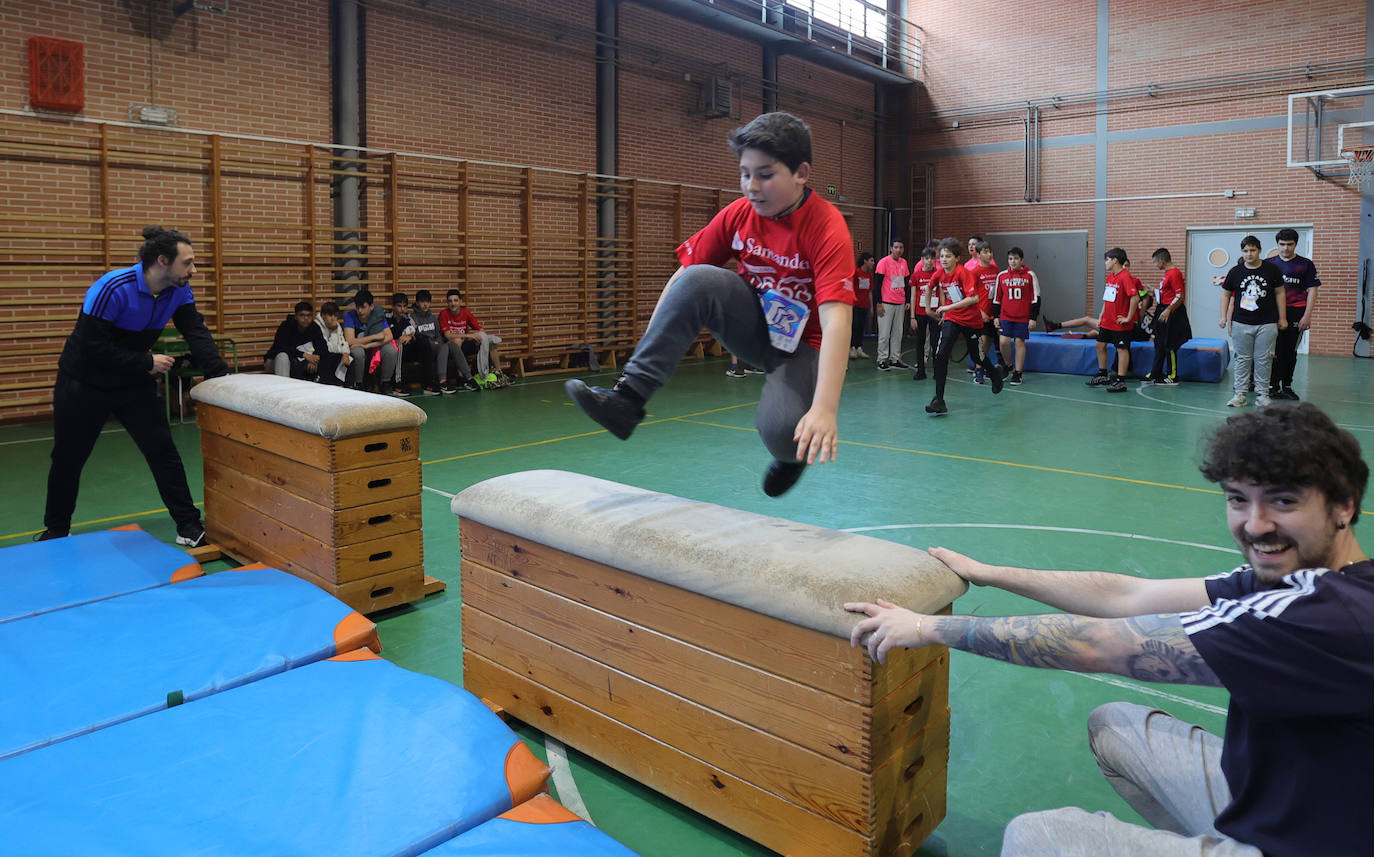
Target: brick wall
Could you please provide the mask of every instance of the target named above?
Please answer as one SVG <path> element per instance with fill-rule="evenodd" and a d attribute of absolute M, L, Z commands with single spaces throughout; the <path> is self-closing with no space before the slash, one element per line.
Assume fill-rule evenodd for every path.
<path fill-rule="evenodd" d="M 1284 117 L 1287 93 L 1351 85 L 1359 80 L 1335 75 L 1220 87 L 1200 86 L 1182 93 L 1112 100 L 1106 110 L 1108 135 L 1148 132 L 1153 139 L 1111 139 L 1106 150 L 1106 197 L 1245 191 L 1245 196 L 1107 202 L 1105 236 L 1097 236 L 1095 204 L 1020 205 L 1023 190 L 1022 109 L 979 115 L 934 121 L 926 111 L 909 143 L 915 162 L 935 165 L 937 206 L 977 203 L 1005 203 L 979 208 L 936 208 L 934 232 L 939 235 L 1066 229 L 1088 229 L 1091 256 L 1099 246 L 1123 246 L 1132 257 L 1143 280 L 1153 248 L 1168 245 L 1182 266 L 1188 226 L 1246 227 L 1247 222 L 1313 224 L 1315 261 L 1325 283 L 1309 348 L 1315 353 L 1348 354 L 1357 293 L 1360 197 L 1340 183 L 1316 181 L 1308 171 L 1286 167 L 1283 127 L 1262 127 Z M 1364 56 L 1366 3 L 1349 0 L 1315 0 L 1299 16 L 1268 3 L 1232 0 L 1195 7 L 1143 2 L 1109 3 L 1107 87 L 1116 88 L 1242 73 L 1256 74 L 1301 62 L 1330 63 Z M 1000 0 L 913 3 L 913 14 L 926 30 L 928 108 L 941 111 L 1096 91 L 1097 4 L 1083 0 L 1040 7 L 1031 26 L 1023 9 Z M 1041 201 L 1096 198 L 1094 103 L 1043 109 L 1042 118 Z M 1184 125 L 1246 119 L 1261 127 L 1194 136 Z M 1098 291 L 1098 260 L 1093 258 L 1083 289 L 1094 308 Z M 1021 21 L 1021 32 L 1010 36 L 994 24 L 1004 20 Z M 1255 221 L 1235 218 L 1238 206 L 1256 208 Z M 894 175 L 887 185 L 901 200 L 909 196 Z M 1274 50 L 1275 44 L 1302 45 L 1301 51 Z M 1004 144 L 1005 151 L 987 152 L 987 144 Z"/>

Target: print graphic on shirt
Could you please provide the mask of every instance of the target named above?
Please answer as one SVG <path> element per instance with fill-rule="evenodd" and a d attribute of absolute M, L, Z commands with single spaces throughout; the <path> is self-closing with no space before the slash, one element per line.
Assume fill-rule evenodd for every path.
<path fill-rule="evenodd" d="M 1258 300 L 1266 296 L 1267 290 L 1267 282 L 1263 277 L 1256 275 L 1246 275 L 1241 283 L 1242 294 L 1240 302 L 1241 308 L 1248 311 L 1254 311 L 1258 309 Z"/>
<path fill-rule="evenodd" d="M 747 278 L 759 294 L 772 289 L 785 297 L 804 302 L 811 300 L 813 292 L 813 278 L 810 261 L 801 258 L 799 254 L 784 256 L 760 244 L 754 238 L 742 239 L 737 229 L 731 243 L 731 248 L 740 254 L 740 266 L 747 274 Z M 746 254 L 756 259 L 761 259 L 772 264 L 755 264 L 745 261 Z"/>

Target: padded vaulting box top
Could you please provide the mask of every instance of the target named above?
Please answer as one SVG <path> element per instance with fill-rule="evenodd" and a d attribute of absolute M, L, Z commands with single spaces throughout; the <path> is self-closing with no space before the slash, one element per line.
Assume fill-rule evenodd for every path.
<path fill-rule="evenodd" d="M 426 422 L 427 414 L 414 404 L 391 397 L 273 375 L 239 374 L 206 380 L 194 386 L 190 394 L 195 401 L 265 420 L 331 439 L 335 439 L 391 429 L 418 427 Z"/>
<path fill-rule="evenodd" d="M 886 599 L 921 612 L 937 612 L 967 590 L 967 584 L 923 550 L 889 542 L 650 491 L 576 473 L 538 469 L 499 476 L 473 485 L 455 497 L 450 506 L 455 515 L 570 553 L 815 630 L 847 637 L 858 617 L 842 610 L 845 601 Z"/>

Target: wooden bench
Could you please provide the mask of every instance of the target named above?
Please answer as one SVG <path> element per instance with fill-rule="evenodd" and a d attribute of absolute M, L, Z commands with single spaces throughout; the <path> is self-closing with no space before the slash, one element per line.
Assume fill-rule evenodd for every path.
<path fill-rule="evenodd" d="M 243 562 L 264 562 L 316 583 L 363 614 L 405 603 L 442 590 L 445 584 L 424 574 L 420 492 L 419 427 L 427 417 L 419 407 L 397 399 L 271 375 L 233 375 L 204 381 L 192 388 L 203 449 L 206 528 L 209 538 L 231 556 Z"/>
<path fill-rule="evenodd" d="M 925 612 L 943 612 L 967 585 L 924 551 L 870 538 L 715 506 L 562 471 L 532 471 L 491 478 L 458 494 L 451 506 L 460 519 L 464 685 L 514 716 L 777 852 L 820 857 L 910 855 L 944 817 L 949 746 L 948 651 L 939 647 L 895 651 L 884 666 L 847 642 L 856 617 L 842 610 L 844 601 L 886 598 Z"/>

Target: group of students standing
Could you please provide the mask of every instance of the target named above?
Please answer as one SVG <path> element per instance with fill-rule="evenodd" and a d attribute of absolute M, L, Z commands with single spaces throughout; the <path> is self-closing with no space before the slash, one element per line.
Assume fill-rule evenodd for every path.
<path fill-rule="evenodd" d="M 502 339 L 487 332 L 465 304 L 459 289 L 449 289 L 445 297 L 446 307 L 436 315 L 431 311 L 432 295 L 428 290 L 417 291 L 413 307 L 406 293 L 392 294 L 389 314 L 377 309 L 374 297 L 366 287 L 353 294 L 354 308 L 340 317 L 340 308 L 333 301 L 322 304 L 318 317 L 309 301 L 298 302 L 291 316 L 280 324 L 265 358 L 265 370 L 279 375 L 362 389 L 369 375 L 375 374 L 379 390 L 393 396 L 408 397 L 411 391 L 402 373 L 407 358 L 420 365 L 423 395 L 436 395 L 501 387 L 510 383 L 499 370 L 500 360 L 497 348 Z M 447 382 L 450 360 L 456 369 L 457 382 Z M 476 357 L 477 373 L 474 377 L 467 357 Z"/>

